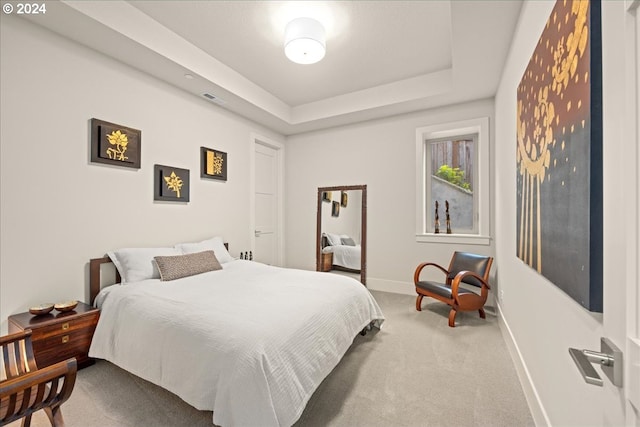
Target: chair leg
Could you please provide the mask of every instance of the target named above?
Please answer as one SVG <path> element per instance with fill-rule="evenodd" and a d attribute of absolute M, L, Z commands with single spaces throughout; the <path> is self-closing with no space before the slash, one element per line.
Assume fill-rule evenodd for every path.
<path fill-rule="evenodd" d="M 455 308 L 452 308 L 450 311 L 448 319 L 449 319 L 448 325 L 451 327 L 455 327 L 455 319 L 457 312 Z"/>
<path fill-rule="evenodd" d="M 53 408 L 48 407 L 44 408 L 44 410 L 52 426 L 53 427 L 64 427 L 65 425 L 60 406 L 57 406 Z"/>
<path fill-rule="evenodd" d="M 480 318 L 485 319 L 486 319 L 486 315 L 484 310 L 485 309 L 481 308 L 478 310 Z"/>
<path fill-rule="evenodd" d="M 23 427 L 30 427 L 32 414 L 30 414 L 23 417 L 21 425 Z"/>
<path fill-rule="evenodd" d="M 421 311 L 421 306 L 422 300 L 424 296 L 420 294 L 418 294 L 418 296 L 416 300 L 416 309 L 417 311 Z"/>

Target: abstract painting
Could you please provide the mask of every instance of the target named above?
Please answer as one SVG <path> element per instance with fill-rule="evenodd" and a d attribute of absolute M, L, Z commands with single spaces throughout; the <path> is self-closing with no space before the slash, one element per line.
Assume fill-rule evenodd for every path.
<path fill-rule="evenodd" d="M 590 311 L 602 312 L 602 271 L 603 267 L 602 244 L 602 112 L 601 27 L 599 2 L 557 0 L 517 89 L 517 178 L 517 242 L 516 249 L 518 258 L 545 277 Z"/>

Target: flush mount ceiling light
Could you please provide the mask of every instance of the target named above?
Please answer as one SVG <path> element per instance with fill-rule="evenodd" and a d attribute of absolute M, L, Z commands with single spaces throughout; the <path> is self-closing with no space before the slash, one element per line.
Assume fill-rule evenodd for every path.
<path fill-rule="evenodd" d="M 321 23 L 311 18 L 303 17 L 292 20 L 288 23 L 285 30 L 285 41 L 284 43 L 285 55 L 292 61 L 299 64 L 312 64 L 321 60 L 325 55 L 325 30 Z"/>

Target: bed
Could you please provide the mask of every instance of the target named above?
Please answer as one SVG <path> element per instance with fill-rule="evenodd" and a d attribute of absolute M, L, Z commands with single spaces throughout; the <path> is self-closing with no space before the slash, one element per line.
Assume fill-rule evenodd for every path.
<path fill-rule="evenodd" d="M 299 418 L 313 392 L 338 363 L 359 332 L 374 326 L 379 328 L 384 320 L 381 310 L 367 289 L 353 278 L 301 270 L 280 268 L 244 260 L 234 260 L 220 249 L 218 240 L 216 255 L 220 252 L 220 269 L 166 281 L 156 277 L 144 278 L 146 274 L 131 274 L 131 266 L 123 266 L 117 253 L 91 261 L 91 297 L 102 310 L 89 352 L 89 356 L 107 360 L 132 373 L 172 392 L 197 409 L 213 411 L 213 423 L 220 426 L 290 426 Z M 104 287 L 99 293 L 101 264 L 114 260 L 123 284 Z M 199 254 L 197 245 L 188 253 Z M 148 263 L 143 263 L 141 269 L 148 269 Z"/>
<path fill-rule="evenodd" d="M 353 239 L 347 235 L 340 235 L 329 233 L 323 233 L 322 246 L 322 253 L 332 253 L 332 267 L 335 269 L 358 273 L 360 272 L 361 266 L 361 246 L 355 243 Z"/>

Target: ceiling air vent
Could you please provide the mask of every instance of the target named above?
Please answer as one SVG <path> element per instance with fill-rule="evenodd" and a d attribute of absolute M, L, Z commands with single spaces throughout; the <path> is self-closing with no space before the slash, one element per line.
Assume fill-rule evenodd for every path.
<path fill-rule="evenodd" d="M 208 93 L 204 93 L 203 96 L 213 102 L 219 105 L 224 105 L 225 103 L 225 101 L 220 98 L 217 97 Z"/>

